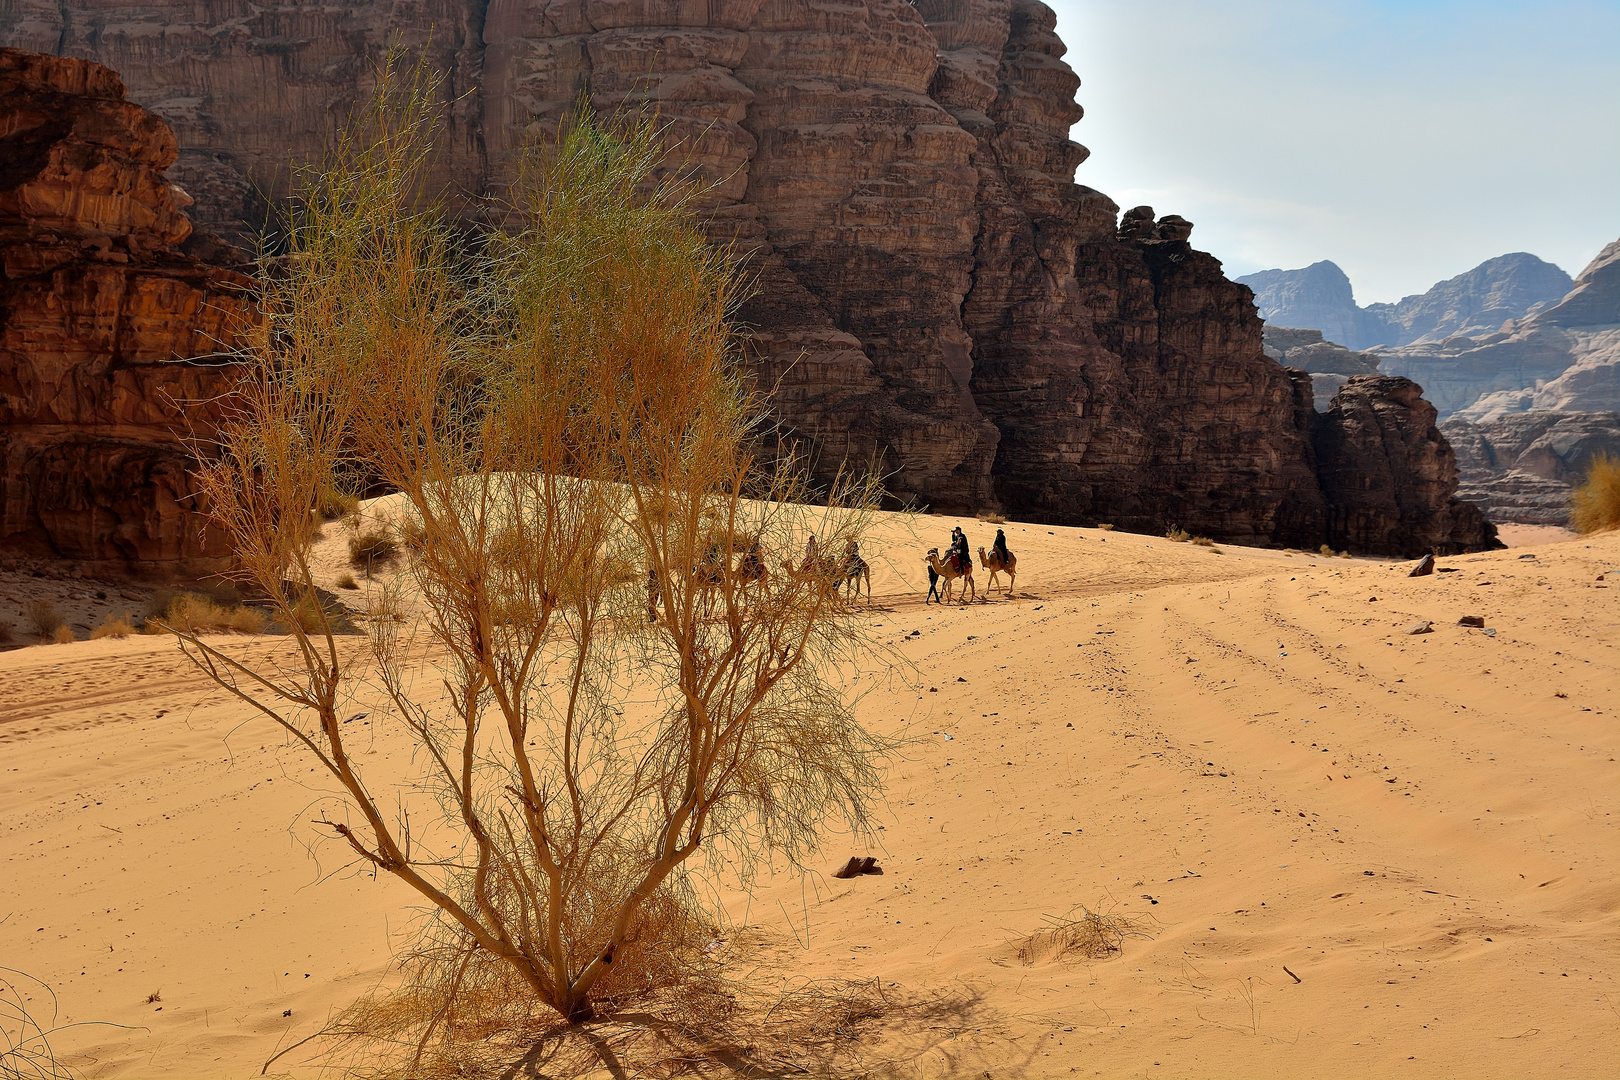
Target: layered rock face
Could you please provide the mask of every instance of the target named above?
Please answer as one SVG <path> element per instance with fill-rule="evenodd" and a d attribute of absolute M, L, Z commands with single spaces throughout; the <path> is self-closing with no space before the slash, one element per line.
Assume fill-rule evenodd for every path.
<path fill-rule="evenodd" d="M 254 316 L 241 275 L 204 264 L 178 250 L 191 235 L 187 196 L 162 175 L 177 157 L 174 137 L 157 117 L 126 101 L 117 75 L 93 63 L 0 49 L 0 544 L 13 551 L 71 559 L 93 569 L 211 568 L 229 553 L 200 528 L 190 470 L 194 463 L 181 441 L 187 427 L 206 438 L 215 417 L 212 401 L 229 387 L 216 356 Z"/>
<path fill-rule="evenodd" d="M 1566 412 L 1536 411 L 1506 415 L 1478 423 L 1455 417 L 1439 425 L 1456 452 L 1459 472 L 1459 497 L 1482 506 L 1492 521 L 1568 526 L 1571 488 L 1582 481 L 1592 460 L 1603 453 L 1620 459 L 1620 412 Z"/>
<path fill-rule="evenodd" d="M 1456 455 L 1436 424 L 1436 409 L 1422 398 L 1422 389 L 1408 379 L 1375 375 L 1353 376 L 1337 394 L 1316 430 L 1315 443 L 1321 487 L 1329 507 L 1329 545 L 1377 554 L 1408 555 L 1430 549 L 1444 555 L 1496 545 L 1495 530 L 1476 505 L 1454 498 L 1458 473 Z M 1428 542 L 1434 537 L 1445 537 L 1441 543 Z"/>
<path fill-rule="evenodd" d="M 1441 342 L 1449 338 L 1495 332 L 1510 320 L 1522 320 L 1557 302 L 1571 287 L 1572 281 L 1562 269 L 1527 253 L 1512 253 L 1485 261 L 1471 270 L 1393 304 L 1376 303 L 1361 307 L 1355 303 L 1349 280 L 1337 265 L 1327 260 L 1299 270 L 1269 270 L 1237 279 L 1254 289 L 1262 317 L 1278 326 L 1320 329 L 1328 340 L 1355 350 Z"/>
<path fill-rule="evenodd" d="M 1139 208 L 1123 216 L 1106 196 L 1073 182 L 1086 151 L 1067 137 L 1080 112 L 1052 10 L 1033 0 L 714 0 L 703 5 L 640 0 L 443 0 L 440 9 L 361 4 L 331 11 L 275 6 L 235 12 L 155 0 L 132 10 L 96 0 L 67 0 L 30 16 L 45 39 L 60 22 L 64 49 L 101 55 L 130 36 L 80 34 L 76 26 L 166 22 L 172 31 L 146 36 L 134 84 L 142 101 L 187 103 L 204 121 L 180 128 L 186 148 L 247 175 L 272 161 L 271 143 L 300 154 L 314 128 L 364 89 L 363 68 L 384 29 L 420 41 L 434 25 L 432 63 L 452 72 L 452 89 L 474 85 L 447 138 L 448 180 L 497 197 L 515 175 L 514 154 L 525 138 L 550 133 L 583 92 L 597 110 L 651 105 L 685 143 L 680 151 L 715 184 L 704 208 L 712 236 L 744 254 L 761 290 L 744 311 L 751 356 L 787 428 L 813 449 L 823 477 L 845 462 L 880 464 L 900 500 L 955 511 L 995 509 L 1065 524 L 1104 521 L 1148 531 L 1176 523 L 1220 540 L 1317 546 L 1325 538 L 1330 509 L 1317 476 L 1310 380 L 1266 358 L 1249 290 L 1224 278 L 1217 260 L 1189 246 L 1190 222 Z M 1402 534 L 1425 549 L 1454 542 L 1432 513 Z M 214 86 L 246 87 L 259 79 L 265 90 L 252 111 Z M 218 37 L 215 53 L 190 61 L 197 42 Z"/>
<path fill-rule="evenodd" d="M 162 119 L 178 137 L 179 155 L 170 175 L 197 200 L 191 214 L 200 226 L 251 249 L 273 203 L 289 190 L 291 162 L 319 161 L 330 132 L 341 125 L 371 90 L 377 66 L 391 46 L 427 51 L 430 67 L 446 75 L 445 100 L 453 102 L 444 149 L 436 164 L 441 182 L 473 197 L 483 190 L 484 166 L 477 78 L 482 52 L 483 0 L 431 0 L 418 4 L 367 3 L 328 5 L 297 2 L 196 4 L 179 0 L 9 0 L 0 13 L 0 45 L 95 60 L 119 73 L 134 100 Z"/>
<path fill-rule="evenodd" d="M 1610 244 L 1582 271 L 1567 294 L 1556 304 L 1495 333 L 1472 337 L 1455 337 L 1436 344 L 1415 345 L 1380 353 L 1380 369 L 1418 379 L 1443 416 L 1454 415 L 1477 422 L 1528 410 L 1593 411 L 1620 410 L 1620 241 Z"/>

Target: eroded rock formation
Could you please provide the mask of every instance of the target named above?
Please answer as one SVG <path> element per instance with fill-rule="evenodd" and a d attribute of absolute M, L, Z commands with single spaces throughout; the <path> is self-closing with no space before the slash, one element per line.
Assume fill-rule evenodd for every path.
<path fill-rule="evenodd" d="M 181 440 L 188 426 L 205 437 L 214 417 L 210 404 L 228 385 L 215 357 L 251 315 L 246 277 L 199 262 L 178 250 L 191 236 L 187 196 L 163 176 L 176 157 L 175 138 L 158 118 L 126 100 L 118 76 L 98 64 L 0 49 L 0 543 L 12 551 L 71 559 L 91 568 L 208 568 L 227 555 L 218 539 L 206 537 L 195 514 L 192 461 Z"/>
<path fill-rule="evenodd" d="M 1495 531 L 1477 505 L 1454 498 L 1458 474 L 1456 454 L 1436 426 L 1436 409 L 1422 398 L 1422 389 L 1408 379 L 1376 375 L 1353 376 L 1335 397 L 1316 429 L 1315 443 L 1322 491 L 1329 506 L 1328 533 L 1330 546 L 1376 554 L 1405 555 L 1431 549 L 1442 555 L 1496 546 Z"/>
<path fill-rule="evenodd" d="M 706 208 L 711 234 L 747 255 L 761 290 L 741 315 L 751 327 L 750 352 L 787 426 L 808 439 L 826 475 L 845 460 L 880 462 L 901 499 L 954 511 L 998 509 L 1046 521 L 1157 530 L 1172 522 L 1224 541 L 1315 546 L 1327 538 L 1330 508 L 1316 475 L 1310 379 L 1265 357 L 1250 291 L 1224 278 L 1217 260 L 1190 247 L 1191 223 L 1141 207 L 1123 216 L 1105 195 L 1073 182 L 1086 151 L 1067 137 L 1081 112 L 1052 11 L 1035 0 L 715 0 L 704 5 L 642 0 L 447 0 L 423 8 L 365 3 L 332 10 L 270 5 L 237 14 L 164 0 L 115 9 L 102 0 L 18 0 L 35 42 L 132 65 L 136 97 L 180 122 L 183 176 L 208 174 L 206 222 L 238 215 L 225 172 L 277 191 L 262 171 L 279 160 L 313 153 L 312 134 L 365 90 L 366 68 L 389 38 L 432 42 L 431 62 L 477 93 L 460 97 L 448 136 L 445 179 L 470 193 L 500 196 L 522 139 L 550 132 L 583 91 L 598 110 L 650 102 L 716 186 Z M 1454 544 L 1444 514 L 1403 525 L 1408 547 Z M 1426 474 L 1393 481 L 1421 486 L 1445 480 Z"/>

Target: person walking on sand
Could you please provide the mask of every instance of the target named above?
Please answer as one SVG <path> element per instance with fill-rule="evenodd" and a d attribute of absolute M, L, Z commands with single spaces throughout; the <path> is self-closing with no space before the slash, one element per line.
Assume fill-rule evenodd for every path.
<path fill-rule="evenodd" d="M 816 534 L 811 533 L 806 544 L 804 561 L 801 571 L 807 573 L 813 570 L 816 566 L 818 550 Z"/>

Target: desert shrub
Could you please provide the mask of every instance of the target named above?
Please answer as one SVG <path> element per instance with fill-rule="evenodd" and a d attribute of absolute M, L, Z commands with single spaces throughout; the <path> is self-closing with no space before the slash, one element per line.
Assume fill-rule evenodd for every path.
<path fill-rule="evenodd" d="M 298 639 L 297 676 L 261 674 L 193 632 L 181 644 L 204 671 L 282 726 L 345 794 L 323 826 L 356 856 L 401 879 L 441 912 L 455 943 L 447 1002 L 467 1001 L 469 974 L 517 1008 L 516 984 L 558 1018 L 578 1023 L 634 998 L 672 994 L 703 976 L 683 933 L 659 943 L 651 925 L 702 925 L 693 875 L 748 881 L 764 864 L 805 861 L 826 822 L 865 832 L 887 744 L 863 730 L 854 712 L 853 664 L 891 656 L 864 614 L 817 568 L 744 583 L 731 573 L 743 535 L 775 554 L 801 548 L 812 530 L 828 552 L 865 538 L 883 494 L 875 477 L 838 477 L 811 501 L 808 477 L 790 451 L 754 456 L 768 408 L 742 368 L 742 339 L 730 316 L 746 295 L 746 277 L 700 228 L 683 169 L 669 169 L 654 121 L 605 129 L 584 102 L 553 144 L 526 153 L 511 209 L 470 268 L 466 238 L 417 183 L 432 152 L 436 93 L 417 85 L 400 111 L 383 109 L 340 139 L 330 168 L 309 177 L 284 233 L 294 258 L 261 283 L 275 327 L 240 356 L 244 376 L 216 456 L 198 474 L 212 522 L 231 540 L 240 565 Z M 343 469 L 360 470 L 394 492 L 419 524 L 420 547 L 395 582 L 412 584 L 421 617 L 367 619 L 372 658 L 361 673 L 338 661 L 333 620 L 301 617 L 313 600 L 296 583 L 313 581 L 309 506 Z M 394 760 L 350 755 L 345 720 L 360 712 L 402 728 L 421 752 Z M 726 573 L 694 576 L 717 542 Z M 449 848 L 423 841 L 424 814 L 446 832 Z M 645 620 L 649 576 L 659 588 L 659 620 Z"/>
<path fill-rule="evenodd" d="M 62 627 L 64 622 L 63 616 L 55 603 L 46 599 L 32 599 L 23 604 L 23 613 L 27 623 L 41 642 L 53 639 L 58 629 Z"/>
<path fill-rule="evenodd" d="M 344 573 L 336 579 L 335 584 L 336 588 L 348 590 L 358 590 L 360 587 L 353 575 L 349 573 Z"/>
<path fill-rule="evenodd" d="M 1606 454 L 1598 454 L 1589 464 L 1584 480 L 1571 494 L 1571 527 L 1583 534 L 1620 528 L 1620 459 Z"/>
<path fill-rule="evenodd" d="M 1114 531 L 1115 525 L 1111 523 L 1098 523 L 1097 528 L 1102 531 Z"/>
<path fill-rule="evenodd" d="M 142 632 L 146 634 L 220 632 L 234 632 L 252 634 L 264 634 L 269 621 L 263 611 L 250 606 L 222 604 L 201 593 L 165 590 L 167 603 L 160 612 L 148 616 Z"/>
<path fill-rule="evenodd" d="M 1191 534 L 1184 529 L 1178 526 L 1173 525 L 1166 529 L 1165 538 L 1177 542 L 1189 542 L 1192 538 Z"/>
<path fill-rule="evenodd" d="M 1093 910 L 1083 904 L 1062 916 L 1045 916 L 1046 927 L 1018 940 L 1018 957 L 1023 964 L 1031 965 L 1043 960 L 1102 959 L 1121 951 L 1126 937 L 1148 937 L 1149 920 L 1144 916 L 1128 915 L 1105 909 Z"/>
<path fill-rule="evenodd" d="M 1214 541 L 1208 537 L 1196 536 L 1191 538 L 1191 543 L 1199 546 L 1210 547 L 1214 547 Z"/>
<path fill-rule="evenodd" d="M 986 511 L 981 511 L 976 516 L 979 521 L 991 524 L 1004 524 L 1007 520 L 1004 514 Z"/>
<path fill-rule="evenodd" d="M 110 638 L 123 639 L 136 632 L 133 622 L 128 613 L 117 615 L 108 614 L 91 632 L 91 640 Z"/>
<path fill-rule="evenodd" d="M 51 638 L 52 644 L 63 644 L 74 643 L 77 639 L 75 632 L 69 625 L 61 625 L 55 631 Z"/>
<path fill-rule="evenodd" d="M 369 576 L 373 568 L 388 564 L 397 558 L 399 551 L 398 541 L 389 532 L 375 530 L 362 533 L 350 539 L 348 547 L 350 566 L 364 570 Z"/>
<path fill-rule="evenodd" d="M 1330 558 L 1335 557 L 1336 551 L 1329 545 L 1325 543 L 1319 546 L 1319 555 Z"/>

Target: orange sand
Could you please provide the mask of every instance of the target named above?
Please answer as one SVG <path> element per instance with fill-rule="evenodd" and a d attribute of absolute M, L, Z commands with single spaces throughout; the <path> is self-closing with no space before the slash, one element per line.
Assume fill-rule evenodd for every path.
<path fill-rule="evenodd" d="M 727 903 L 731 919 L 796 946 L 790 971 L 972 993 L 980 1003 L 966 1028 L 935 1033 L 907 1073 L 922 1076 L 1612 1076 L 1620 1069 L 1620 805 L 1620 534 L 1440 561 L 1458 572 L 1411 580 L 1402 564 L 1185 544 L 1096 530 L 1006 525 L 1020 568 L 1018 597 L 947 610 L 920 604 L 926 582 L 916 551 L 944 541 L 954 518 L 890 519 L 874 549 L 877 622 L 915 663 L 921 686 L 876 689 L 861 706 L 872 727 L 915 739 L 891 770 L 877 878 L 779 877 Z M 50 983 L 69 1028 L 52 1039 L 63 1059 L 91 1076 L 246 1076 L 386 975 L 389 946 L 418 910 L 404 885 L 358 873 L 309 826 L 328 788 L 267 724 L 212 688 L 161 638 L 24 648 L 0 655 L 0 963 Z M 1080 904 L 1152 916 L 1151 937 L 1127 940 L 1122 955 L 1088 963 L 1019 963 L 1016 939 Z M 279 1060 L 273 1069 L 309 1076 L 313 1043 Z M 275 652 L 285 640 L 242 638 L 231 648 Z M 1496 636 L 1452 625 L 1460 615 L 1482 615 Z M 857 853 L 834 839 L 825 869 Z M 976 548 L 994 528 L 965 521 Z M 904 1032 L 873 1051 L 904 1054 Z M 379 740 L 377 765 L 405 748 Z M 30 1007 L 49 1020 L 50 1001 L 36 991 Z M 1401 633 L 1419 619 L 1435 623 L 1430 635 Z"/>

